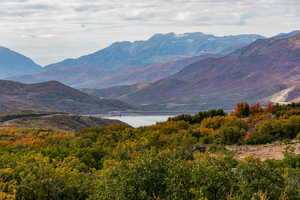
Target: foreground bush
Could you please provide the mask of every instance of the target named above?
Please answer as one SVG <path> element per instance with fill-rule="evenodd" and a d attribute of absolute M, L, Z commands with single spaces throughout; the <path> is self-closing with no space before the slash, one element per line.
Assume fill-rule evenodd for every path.
<path fill-rule="evenodd" d="M 265 162 L 250 158 L 243 161 L 238 161 L 230 157 L 226 157 L 214 158 L 207 156 L 202 157 L 198 160 L 192 162 L 176 157 L 170 153 L 161 153 L 155 156 L 147 156 L 139 158 L 130 162 L 122 162 L 117 169 L 109 170 L 99 174 L 98 179 L 94 182 L 95 186 L 95 192 L 90 196 L 89 200 L 99 200 L 118 199 L 122 200 L 145 199 L 166 199 L 170 200 L 193 199 L 225 200 L 229 199 L 244 200 L 260 199 L 262 197 L 269 199 L 300 199 L 299 186 L 296 181 L 300 174 L 300 170 L 293 168 L 289 168 L 283 167 L 287 164 L 283 161 L 265 161 Z M 298 156 L 288 159 L 299 160 Z"/>
<path fill-rule="evenodd" d="M 246 142 L 249 144 L 263 144 L 271 142 L 278 140 L 287 139 L 292 139 L 296 137 L 299 134 L 300 130 L 300 116 L 293 116 L 288 119 L 276 120 L 268 121 L 260 125 L 255 128 L 255 131 Z"/>

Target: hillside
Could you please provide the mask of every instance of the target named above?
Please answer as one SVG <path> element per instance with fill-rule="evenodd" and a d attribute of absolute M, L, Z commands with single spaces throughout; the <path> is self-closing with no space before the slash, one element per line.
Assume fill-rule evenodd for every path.
<path fill-rule="evenodd" d="M 21 111 L 23 112 L 9 113 L 0 115 L 0 127 L 4 127 L 9 128 L 7 127 L 20 128 L 34 128 L 49 129 L 71 131 L 78 131 L 85 128 L 104 126 L 116 124 L 124 124 L 123 122 L 116 120 L 103 119 L 101 118 L 84 116 L 67 114 L 68 113 L 60 113 L 45 111 Z"/>
<path fill-rule="evenodd" d="M 98 89 L 111 87 L 116 86 L 128 85 L 144 83 L 150 83 L 170 76 L 178 72 L 187 66 L 195 62 L 206 58 L 213 57 L 220 57 L 223 55 L 220 54 L 216 55 L 211 55 L 199 56 L 187 58 L 172 62 L 156 64 L 150 66 L 142 67 L 133 67 L 104 74 L 101 78 L 93 79 L 89 79 L 84 82 L 74 84 L 75 87 L 82 88 L 94 88 Z"/>
<path fill-rule="evenodd" d="M 128 102 L 133 102 L 143 104 L 187 104 L 194 105 L 199 108 L 205 109 L 216 106 L 223 107 L 231 107 L 236 103 L 243 101 L 255 102 L 258 101 L 270 101 L 275 95 L 289 88 L 294 89 L 289 92 L 289 99 L 297 100 L 300 95 L 298 89 L 300 73 L 300 33 L 288 38 L 275 38 L 258 40 L 250 45 L 221 58 L 211 58 L 199 61 L 188 66 L 174 75 L 148 85 L 132 93 L 127 94 L 123 94 L 118 98 Z M 98 91 L 98 95 L 101 96 L 101 91 Z M 105 89 L 103 93 L 109 90 Z"/>
<path fill-rule="evenodd" d="M 127 42 L 117 42 L 106 48 L 94 53 L 75 59 L 70 59 L 54 64 L 45 67 L 42 72 L 20 76 L 11 76 L 6 79 L 27 83 L 35 83 L 45 81 L 56 80 L 73 87 L 80 88 L 95 88 L 99 89 L 113 86 L 152 82 L 168 77 L 178 72 L 189 64 L 210 57 L 219 57 L 245 46 L 258 39 L 264 37 L 257 35 L 243 35 L 218 37 L 201 33 L 188 33 L 180 35 L 170 33 L 168 34 L 157 34 L 145 41 Z"/>
<path fill-rule="evenodd" d="M 41 71 L 42 67 L 35 63 L 29 58 L 23 55 L 4 47 L 0 47 L 0 78 L 7 77 L 5 76 L 18 75 L 27 74 Z"/>
<path fill-rule="evenodd" d="M 132 106 L 117 100 L 102 100 L 96 97 L 90 96 L 84 93 L 55 81 L 46 82 L 34 84 L 24 84 L 12 81 L 8 81 L 0 80 L 0 111 L 5 112 L 15 110 L 25 109 L 44 110 L 54 110 L 64 112 L 79 114 L 89 114 L 93 113 L 96 114 L 103 113 L 111 111 L 118 111 L 123 110 L 134 109 L 134 107 Z"/>

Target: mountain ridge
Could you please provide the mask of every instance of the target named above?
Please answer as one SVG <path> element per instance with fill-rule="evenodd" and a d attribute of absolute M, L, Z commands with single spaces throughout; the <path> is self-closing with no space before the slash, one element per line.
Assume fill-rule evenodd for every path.
<path fill-rule="evenodd" d="M 107 65 L 111 68 L 118 68 L 119 65 L 136 67 L 145 66 L 162 62 L 154 60 L 158 58 L 163 58 L 160 56 L 166 56 L 163 62 L 175 61 L 180 56 L 190 56 L 188 57 L 203 55 L 203 51 L 206 54 L 214 54 L 227 52 L 240 47 L 253 41 L 259 38 L 264 38 L 263 36 L 252 34 L 246 34 L 231 36 L 226 36 L 220 37 L 199 32 L 195 33 L 191 33 L 177 34 L 173 33 L 161 34 L 155 34 L 147 40 L 143 40 L 131 42 L 128 41 L 116 42 L 109 46 L 93 53 L 76 58 L 66 59 L 61 62 L 50 64 L 52 65 L 47 65 L 45 69 L 61 67 L 62 66 L 69 67 L 81 65 L 84 65 L 88 67 L 94 67 L 98 65 L 98 67 L 108 67 L 104 65 Z M 168 58 L 168 56 L 175 56 L 176 59 Z M 99 63 L 92 63 L 96 60 Z"/>

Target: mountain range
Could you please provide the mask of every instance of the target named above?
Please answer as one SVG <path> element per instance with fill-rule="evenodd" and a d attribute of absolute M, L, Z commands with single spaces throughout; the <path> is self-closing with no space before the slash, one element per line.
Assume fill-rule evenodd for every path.
<path fill-rule="evenodd" d="M 55 81 L 46 82 L 33 84 L 24 84 L 12 81 L 0 80 L 0 111 L 5 112 L 17 110 L 52 110 L 70 113 L 79 114 L 97 114 L 104 113 L 112 111 L 123 111 L 127 110 L 136 109 L 136 107 L 130 105 L 122 102 L 118 100 L 102 99 L 89 95 L 78 90 L 74 89 L 59 82 Z"/>
<path fill-rule="evenodd" d="M 174 74 L 193 62 L 209 57 L 218 57 L 223 56 L 235 50 L 245 46 L 251 43 L 257 39 L 263 38 L 263 36 L 257 35 L 243 35 L 219 37 L 200 33 L 191 33 L 179 34 L 170 33 L 168 34 L 157 34 L 145 41 L 127 42 L 117 42 L 106 48 L 91 54 L 75 59 L 67 59 L 61 62 L 49 65 L 44 68 L 42 72 L 35 73 L 21 76 L 11 76 L 6 79 L 29 83 L 35 83 L 45 81 L 56 80 L 73 87 L 80 88 L 103 88 L 127 84 L 132 84 L 156 81 Z"/>
<path fill-rule="evenodd" d="M 258 35 L 244 35 L 219 37 L 198 33 L 189 33 L 178 35 L 173 33 L 165 34 L 156 34 L 147 41 L 127 42 L 118 42 L 95 53 L 75 59 L 70 59 L 41 68 L 30 59 L 6 48 L 2 48 L 4 58 L 0 62 L 5 64 L 1 68 L 6 74 L 13 75 L 13 67 L 9 70 L 9 66 L 27 66 L 16 72 L 14 76 L 7 78 L 27 83 L 23 84 L 11 81 L 0 81 L 0 109 L 6 111 L 14 108 L 31 109 L 52 109 L 66 112 L 79 113 L 102 113 L 107 111 L 137 109 L 132 104 L 140 104 L 152 109 L 176 109 L 183 110 L 208 109 L 213 107 L 230 108 L 240 101 L 257 102 L 278 102 L 282 103 L 300 100 L 300 31 L 295 31 L 290 33 L 283 33 L 268 39 Z M 79 88 L 86 88 L 79 91 L 56 81 L 49 80 L 58 80 L 68 85 Z M 49 82 L 38 83 L 44 81 Z"/>
<path fill-rule="evenodd" d="M 96 96 L 116 98 L 130 103 L 147 104 L 161 104 L 173 108 L 180 107 L 183 109 L 191 108 L 206 109 L 215 106 L 231 108 L 235 104 L 241 101 L 259 102 L 282 102 L 299 100 L 300 94 L 300 33 L 295 33 L 284 37 L 275 37 L 267 39 L 260 39 L 245 47 L 220 58 L 210 58 L 198 61 L 186 67 L 179 72 L 169 77 L 141 87 L 136 85 L 110 88 L 102 90 L 85 91 Z"/>
<path fill-rule="evenodd" d="M 139 41 L 131 42 L 127 41 L 114 43 L 110 46 L 94 53 L 75 59 L 67 59 L 61 62 L 46 66 L 48 69 L 62 67 L 73 67 L 78 66 L 83 67 L 94 67 L 112 70 L 110 69 L 129 67 L 139 67 L 152 65 L 158 63 L 173 61 L 182 58 L 202 55 L 213 54 L 227 53 L 244 46 L 258 39 L 264 37 L 259 35 L 243 35 L 219 37 L 196 32 L 197 33 L 174 34 L 176 33 L 160 34 L 156 34 L 146 41 Z"/>

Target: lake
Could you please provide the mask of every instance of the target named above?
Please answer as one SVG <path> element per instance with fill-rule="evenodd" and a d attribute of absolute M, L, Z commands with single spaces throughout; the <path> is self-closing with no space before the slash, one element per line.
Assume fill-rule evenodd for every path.
<path fill-rule="evenodd" d="M 102 118 L 111 119 L 119 120 L 128 124 L 132 126 L 133 127 L 137 127 L 153 125 L 157 123 L 158 122 L 162 122 L 167 121 L 168 118 L 173 116 L 161 115 L 158 115 L 154 116 L 122 116 L 104 117 Z"/>

